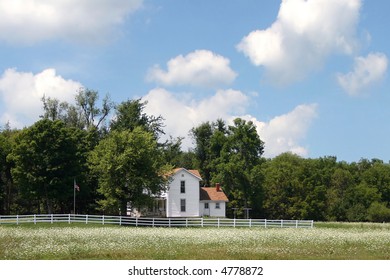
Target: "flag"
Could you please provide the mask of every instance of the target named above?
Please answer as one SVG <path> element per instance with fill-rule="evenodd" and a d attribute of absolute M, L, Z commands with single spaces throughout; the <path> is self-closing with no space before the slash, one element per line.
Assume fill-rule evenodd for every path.
<path fill-rule="evenodd" d="M 78 185 L 77 186 L 75 179 L 74 181 L 74 189 L 78 191 L 80 191 L 80 189 Z"/>

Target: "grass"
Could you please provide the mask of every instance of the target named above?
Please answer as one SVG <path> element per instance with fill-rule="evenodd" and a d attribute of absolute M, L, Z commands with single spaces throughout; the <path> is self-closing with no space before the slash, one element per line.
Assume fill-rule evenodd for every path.
<path fill-rule="evenodd" d="M 108 260 L 149 259 L 239 259 L 247 260 L 256 259 L 284 260 L 301 259 L 316 260 L 320 259 L 377 260 L 390 260 L 390 224 L 316 223 L 316 227 L 312 229 L 290 229 L 234 228 L 154 228 L 146 227 L 142 228 L 58 223 L 54 224 L 21 225 L 17 226 L 4 225 L 0 226 L 0 259 L 62 259 L 103 259 Z"/>

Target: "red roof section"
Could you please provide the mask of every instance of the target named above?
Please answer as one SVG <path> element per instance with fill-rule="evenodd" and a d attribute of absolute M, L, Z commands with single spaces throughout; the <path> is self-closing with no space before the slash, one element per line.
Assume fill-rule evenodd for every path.
<path fill-rule="evenodd" d="M 228 199 L 224 192 L 223 193 L 222 189 L 219 191 L 218 192 L 216 187 L 201 187 L 200 192 L 200 200 L 222 201 L 228 202 Z"/>

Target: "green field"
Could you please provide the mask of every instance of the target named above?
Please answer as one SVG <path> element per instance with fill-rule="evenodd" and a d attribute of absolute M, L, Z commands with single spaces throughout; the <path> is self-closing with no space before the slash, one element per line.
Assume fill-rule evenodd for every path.
<path fill-rule="evenodd" d="M 86 225 L 72 224 L 46 224 L 11 226 L 0 225 L 0 259 L 93 259 L 116 260 L 139 259 L 236 259 L 250 260 L 252 259 L 279 260 L 303 259 L 308 260 L 328 259 L 367 260 L 390 260 L 390 224 L 382 224 L 316 223 L 313 229 L 291 229 L 233 228 L 140 228 L 131 227 Z"/>

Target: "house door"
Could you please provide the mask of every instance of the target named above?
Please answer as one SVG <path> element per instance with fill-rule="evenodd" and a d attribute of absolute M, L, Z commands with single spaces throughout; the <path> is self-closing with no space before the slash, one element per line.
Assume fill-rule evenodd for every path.
<path fill-rule="evenodd" d="M 203 216 L 210 216 L 210 208 L 209 203 L 204 203 L 204 207 Z"/>

